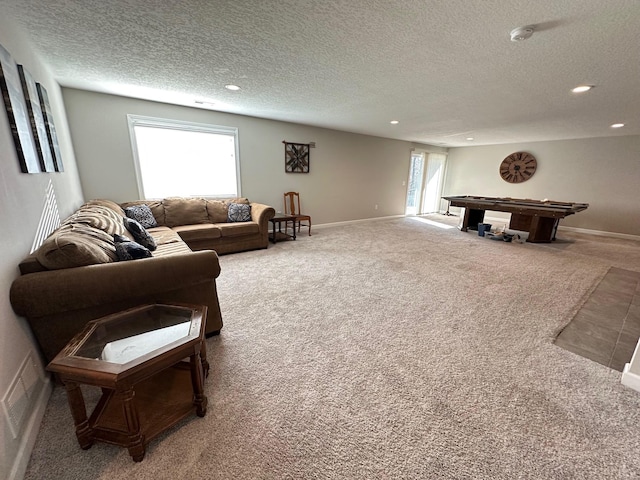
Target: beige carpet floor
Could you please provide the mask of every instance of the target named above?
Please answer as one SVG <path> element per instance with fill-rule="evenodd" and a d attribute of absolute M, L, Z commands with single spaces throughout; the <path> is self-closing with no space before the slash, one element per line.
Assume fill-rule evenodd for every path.
<path fill-rule="evenodd" d="M 640 242 L 561 232 L 554 244 L 521 244 L 497 242 L 451 228 L 457 219 L 441 216 L 366 222 L 314 230 L 313 236 L 269 246 L 268 250 L 222 256 L 219 292 L 225 326 L 220 336 L 207 341 L 211 372 L 205 384 L 210 406 L 206 418 L 191 417 L 150 443 L 144 462 L 134 464 L 124 449 L 99 443 L 85 452 L 78 447 L 63 388 L 55 387 L 26 475 L 26 479 L 432 479 L 616 479 L 640 477 L 640 394 L 621 385 L 620 373 L 553 345 L 554 337 L 569 322 L 611 266 L 640 272 Z"/>

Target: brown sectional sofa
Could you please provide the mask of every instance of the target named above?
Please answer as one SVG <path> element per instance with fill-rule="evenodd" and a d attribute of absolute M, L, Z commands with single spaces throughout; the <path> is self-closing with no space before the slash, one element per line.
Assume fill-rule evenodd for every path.
<path fill-rule="evenodd" d="M 39 248 L 20 263 L 21 276 L 15 279 L 11 287 L 10 298 L 14 311 L 28 320 L 46 361 L 50 361 L 88 321 L 136 306 L 149 303 L 183 303 L 207 305 L 206 334 L 217 334 L 223 326 L 215 281 L 221 272 L 217 255 L 268 247 L 268 223 L 275 213 L 272 207 L 250 202 L 246 199 L 213 200 L 186 198 L 171 198 L 160 201 L 130 202 L 120 205 L 107 200 L 94 200 L 86 203 L 67 219 Z M 118 262 L 113 235 L 118 234 L 133 238 L 124 227 L 125 207 L 144 203 L 149 205 L 159 226 L 147 229 L 157 245 L 150 258 Z M 251 205 L 251 222 L 227 223 L 226 213 L 229 203 L 245 203 Z"/>
<path fill-rule="evenodd" d="M 268 235 L 269 219 L 276 215 L 273 207 L 249 201 L 245 198 L 241 198 L 222 200 L 207 200 L 200 198 L 187 198 L 177 197 L 156 201 L 142 201 L 128 202 L 120 205 L 124 208 L 134 205 L 147 204 L 150 208 L 156 221 L 159 226 L 148 230 L 153 234 L 163 227 L 168 228 L 177 233 L 184 242 L 194 251 L 208 249 L 213 249 L 219 254 L 233 253 L 242 251 L 268 248 Z M 242 203 L 251 205 L 251 222 L 228 222 L 228 207 L 229 203 Z"/>

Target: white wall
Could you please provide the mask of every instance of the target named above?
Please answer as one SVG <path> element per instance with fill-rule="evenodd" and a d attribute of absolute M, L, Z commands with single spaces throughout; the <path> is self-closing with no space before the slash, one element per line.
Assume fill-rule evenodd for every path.
<path fill-rule="evenodd" d="M 640 236 L 640 136 L 619 136 L 612 137 L 457 148 L 449 149 L 447 176 L 443 195 L 476 195 L 539 199 L 589 203 L 589 209 L 563 219 L 559 225 L 592 230 Z M 537 171 L 531 179 L 521 184 L 511 184 L 501 179 L 498 172 L 500 164 L 505 157 L 516 151 L 526 151 L 535 156 L 538 163 Z"/>
<path fill-rule="evenodd" d="M 0 15 L 0 42 L 9 52 L 17 63 L 23 64 L 33 77 L 45 87 L 49 95 L 59 139 L 65 171 L 60 173 L 25 174 L 21 173 L 4 105 L 0 99 L 0 220 L 2 232 L 0 239 L 0 319 L 0 398 L 4 398 L 24 361 L 30 354 L 35 364 L 31 370 L 37 377 L 27 398 L 23 396 L 17 405 L 26 405 L 26 410 L 18 438 L 13 438 L 4 410 L 0 407 L 0 479 L 22 478 L 39 425 L 40 418 L 50 391 L 50 383 L 46 381 L 42 363 L 28 325 L 25 320 L 15 315 L 9 302 L 9 291 L 12 280 L 19 275 L 18 264 L 29 252 L 43 208 L 46 188 L 51 180 L 57 197 L 60 214 L 65 217 L 82 203 L 82 194 L 69 135 L 60 89 L 50 74 L 29 47 L 28 39 L 22 37 L 4 17 Z"/>
<path fill-rule="evenodd" d="M 318 224 L 403 214 L 405 206 L 406 186 L 412 143 L 251 117 L 152 102 L 73 89 L 64 88 L 63 92 L 84 191 L 86 198 L 108 198 L 120 202 L 138 198 L 134 167 L 126 115 L 132 114 L 236 127 L 239 131 L 239 148 L 241 165 L 242 195 L 254 201 L 271 205 L 279 211 L 283 209 L 283 193 L 291 190 L 300 192 L 303 212 L 311 215 L 314 224 Z M 310 150 L 310 174 L 288 174 L 284 172 L 284 141 L 303 143 L 316 142 L 316 147 Z"/>

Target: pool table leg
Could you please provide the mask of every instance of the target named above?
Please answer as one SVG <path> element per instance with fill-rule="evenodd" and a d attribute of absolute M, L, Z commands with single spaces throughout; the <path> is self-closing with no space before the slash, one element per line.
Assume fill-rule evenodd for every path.
<path fill-rule="evenodd" d="M 484 222 L 485 210 L 474 209 L 466 207 L 465 206 L 464 211 L 463 221 L 460 227 L 460 231 L 477 230 L 478 228 L 478 224 Z"/>
<path fill-rule="evenodd" d="M 534 243 L 548 243 L 552 241 L 555 235 L 556 219 L 547 217 L 533 216 L 531 222 L 529 229 L 529 235 L 527 241 Z"/>

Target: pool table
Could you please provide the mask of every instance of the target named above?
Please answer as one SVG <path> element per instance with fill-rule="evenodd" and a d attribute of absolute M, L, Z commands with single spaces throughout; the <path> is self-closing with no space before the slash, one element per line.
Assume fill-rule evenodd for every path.
<path fill-rule="evenodd" d="M 559 220 L 569 215 L 585 210 L 589 205 L 585 203 L 560 202 L 556 201 L 475 196 L 450 196 L 441 198 L 449 201 L 451 206 L 464 207 L 464 213 L 460 227 L 461 231 L 477 230 L 478 223 L 483 223 L 486 210 L 494 211 L 511 212 L 509 228 L 529 232 L 527 241 L 535 243 L 547 243 L 554 240 Z"/>

